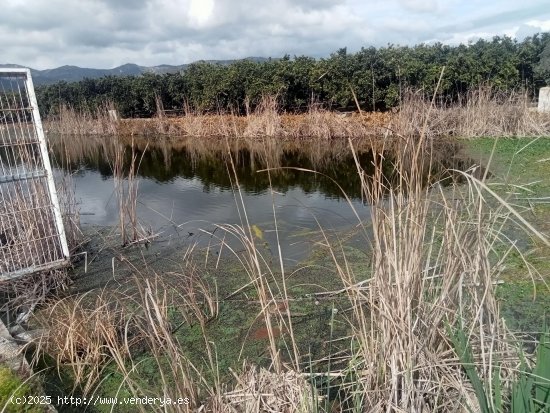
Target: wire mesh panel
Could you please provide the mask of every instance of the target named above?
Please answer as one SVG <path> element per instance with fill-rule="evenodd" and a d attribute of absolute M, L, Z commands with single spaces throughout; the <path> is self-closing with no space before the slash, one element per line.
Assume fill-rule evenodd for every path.
<path fill-rule="evenodd" d="M 69 254 L 51 168 L 30 72 L 28 69 L 0 69 L 0 280 L 12 279 L 43 270 L 55 269 L 68 263 Z"/>

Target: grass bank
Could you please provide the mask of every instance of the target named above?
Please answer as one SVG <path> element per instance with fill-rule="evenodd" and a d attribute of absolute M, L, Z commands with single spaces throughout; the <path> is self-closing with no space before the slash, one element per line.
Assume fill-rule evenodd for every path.
<path fill-rule="evenodd" d="M 546 234 L 550 233 L 550 137 L 518 138 L 501 139 L 481 138 L 463 141 L 464 150 L 467 155 L 485 164 L 491 160 L 490 170 L 494 175 L 487 181 L 491 188 L 512 204 L 537 228 Z M 548 317 L 550 305 L 550 291 L 548 287 L 550 283 L 550 248 L 527 234 L 511 234 L 509 229 L 507 234 L 516 241 L 517 250 L 509 254 L 504 266 L 502 277 L 503 283 L 497 290 L 503 313 L 512 329 L 526 333 L 538 333 Z"/>

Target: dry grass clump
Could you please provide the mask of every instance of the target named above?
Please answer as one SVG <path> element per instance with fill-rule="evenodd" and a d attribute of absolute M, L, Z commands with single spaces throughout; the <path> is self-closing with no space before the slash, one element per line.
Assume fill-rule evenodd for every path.
<path fill-rule="evenodd" d="M 329 139 L 333 137 L 351 136 L 350 134 L 354 130 L 359 133 L 364 128 L 358 128 L 356 122 L 349 122 L 350 118 L 343 115 L 339 115 L 315 106 L 311 106 L 307 113 L 303 116 L 291 116 L 286 119 L 288 125 L 294 124 L 292 128 L 296 136 L 314 136 L 323 139 Z"/>
<path fill-rule="evenodd" d="M 218 115 L 190 112 L 181 117 L 174 118 L 136 119 L 122 119 L 118 134 L 125 135 L 137 135 L 156 136 L 160 135 L 171 136 L 202 137 L 238 137 L 243 135 L 247 122 L 245 118 L 229 114 L 220 114 Z"/>
<path fill-rule="evenodd" d="M 73 373 L 75 386 L 79 385 L 84 394 L 89 394 L 95 387 L 112 357 L 123 364 L 130 357 L 130 348 L 140 338 L 131 336 L 130 326 L 127 322 L 127 313 L 119 298 L 115 300 L 108 294 L 104 292 L 94 297 L 90 293 L 76 297 L 68 297 L 57 301 L 53 301 L 37 314 L 34 321 L 39 325 L 45 328 L 46 334 L 39 338 L 37 344 L 38 354 L 45 353 L 55 358 L 58 366 L 69 366 Z"/>
<path fill-rule="evenodd" d="M 105 378 L 104 371 L 115 372 L 120 381 L 118 390 L 127 389 L 134 395 L 147 395 L 169 397 L 173 400 L 185 397 L 189 398 L 189 405 L 146 406 L 161 411 L 191 411 L 197 408 L 206 396 L 214 397 L 215 389 L 207 383 L 202 371 L 190 360 L 175 334 L 182 325 L 199 323 L 203 328 L 207 322 L 217 315 L 217 295 L 206 282 L 197 278 L 196 268 L 189 264 L 179 273 L 167 274 L 163 277 L 142 273 L 129 263 L 136 275 L 134 280 L 114 290 L 91 291 L 85 294 L 49 301 L 34 317 L 33 324 L 47 332 L 35 342 L 37 346 L 35 361 L 43 354 L 48 354 L 55 358 L 58 369 L 71 372 L 74 384 L 85 395 L 101 391 L 101 380 Z M 211 371 L 215 372 L 215 356 L 210 348 L 211 344 L 205 339 L 205 345 L 208 350 Z M 155 365 L 158 375 L 152 377 L 149 370 L 142 370 L 141 364 Z M 103 394 L 107 397 L 116 397 L 117 394 Z"/>
<path fill-rule="evenodd" d="M 279 373 L 275 373 L 263 368 L 258 368 L 244 363 L 242 370 L 238 375 L 234 373 L 236 384 L 232 390 L 224 392 L 212 407 L 212 411 L 223 413 L 279 412 L 284 413 L 308 413 L 316 411 L 317 405 L 317 399 L 310 384 L 304 379 L 302 375 L 292 370 Z"/>
<path fill-rule="evenodd" d="M 282 135 L 281 119 L 278 112 L 277 96 L 264 96 L 254 112 L 254 116 L 249 116 L 246 128 L 243 134 L 244 137 L 270 137 Z"/>
<path fill-rule="evenodd" d="M 507 137 L 536 136 L 547 135 L 550 131 L 550 117 L 537 111 L 531 104 L 529 97 L 526 93 L 516 93 L 504 94 L 484 87 L 468 93 L 465 99 L 456 106 L 450 109 L 450 117 L 456 117 L 458 136 L 473 137 L 492 136 L 496 137 L 500 136 Z"/>
<path fill-rule="evenodd" d="M 458 103 L 450 104 L 443 102 L 434 106 L 428 115 L 429 102 L 419 93 L 408 92 L 404 97 L 399 112 L 393 121 L 390 127 L 403 136 L 421 135 L 420 127 L 426 126 L 425 134 L 429 136 L 454 136 L 470 138 L 481 137 L 505 137 L 542 136 L 550 134 L 550 116 L 544 113 L 540 113 L 532 106 L 527 94 L 517 92 L 505 93 L 493 90 L 489 87 L 481 87 L 458 98 Z"/>

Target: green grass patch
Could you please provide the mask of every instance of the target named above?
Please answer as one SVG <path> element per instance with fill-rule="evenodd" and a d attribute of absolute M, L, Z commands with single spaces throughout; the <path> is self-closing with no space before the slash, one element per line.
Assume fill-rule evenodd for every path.
<path fill-rule="evenodd" d="M 0 365 L 0 411 L 8 413 L 18 413 L 20 412 L 35 413 L 47 411 L 39 402 L 46 401 L 45 396 L 38 394 L 36 390 L 29 381 L 23 380 L 8 367 Z"/>
<path fill-rule="evenodd" d="M 492 157 L 489 169 L 492 175 L 488 182 L 492 189 L 517 208 L 534 227 L 546 235 L 550 234 L 550 136 L 540 138 L 483 138 L 464 141 L 466 155 L 482 165 L 486 165 Z M 521 231 L 507 231 L 504 227 L 505 234 L 517 243 L 518 251 L 512 250 L 505 259 L 502 274 L 503 284 L 496 290 L 501 303 L 502 313 L 511 328 L 517 331 L 534 332 L 541 330 L 550 305 L 550 249 L 538 240 L 533 239 Z M 497 249 L 497 253 L 505 253 Z"/>

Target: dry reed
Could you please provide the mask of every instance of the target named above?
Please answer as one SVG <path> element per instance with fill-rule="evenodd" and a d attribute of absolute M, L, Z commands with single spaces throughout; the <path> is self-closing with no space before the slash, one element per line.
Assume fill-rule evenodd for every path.
<path fill-rule="evenodd" d="M 152 234 L 142 226 L 137 217 L 137 211 L 139 180 L 137 176 L 141 162 L 148 146 L 146 145 L 139 158 L 133 138 L 131 141 L 130 158 L 128 164 L 126 161 L 127 145 L 117 138 L 112 141 L 103 141 L 104 156 L 110 163 L 113 174 L 114 189 L 118 208 L 119 227 L 122 246 L 132 243 L 143 242 L 148 242 L 148 236 Z"/>
<path fill-rule="evenodd" d="M 450 191 L 430 182 L 430 169 L 433 162 L 430 137 L 426 132 L 430 117 L 429 111 L 421 118 L 425 122 L 412 125 L 395 159 L 395 177 L 389 182 L 382 172 L 382 153 L 375 159 L 375 174 L 368 179 L 357 162 L 358 173 L 363 177 L 364 196 L 371 205 L 372 234 L 365 234 L 372 242 L 372 275 L 367 281 L 353 272 L 347 261 L 336 256 L 333 247 L 329 249 L 347 294 L 352 310 L 350 321 L 354 351 L 345 372 L 357 381 L 347 383 L 349 398 L 345 401 L 368 411 L 465 411 L 476 408 L 471 389 L 464 376 L 448 334 L 455 328 L 464 329 L 474 350 L 474 356 L 481 375 L 490 386 L 495 358 L 501 359 L 500 370 L 504 381 L 513 375 L 515 351 L 500 315 L 495 296 L 495 285 L 500 273 L 500 262 L 505 258 L 496 254 L 497 245 L 508 245 L 509 241 L 501 230 L 513 220 L 519 220 L 521 226 L 542 240 L 546 238 L 526 222 L 509 204 L 499 198 L 496 206 L 486 199 L 494 195 L 483 182 L 466 173 L 467 186 Z"/>
<path fill-rule="evenodd" d="M 98 110 L 95 115 L 88 112 L 80 113 L 63 106 L 60 117 L 47 122 L 50 131 L 63 134 L 142 136 L 155 137 L 159 136 L 252 138 L 272 136 L 289 139 L 317 138 L 326 139 L 350 138 L 355 139 L 380 139 L 382 131 L 385 137 L 420 135 L 417 125 L 424 125 L 424 117 L 430 104 L 422 94 L 410 92 L 404 93 L 400 107 L 393 112 L 379 113 L 341 113 L 328 111 L 313 102 L 305 114 L 291 114 L 281 113 L 275 96 L 265 96 L 254 112 L 243 116 L 228 114 L 208 114 L 196 113 L 188 109 L 183 117 L 158 117 L 150 119 L 133 119 L 111 120 L 108 111 L 113 108 L 112 104 Z M 542 136 L 550 133 L 550 119 L 547 114 L 537 112 L 531 105 L 527 93 L 506 93 L 494 91 L 488 87 L 481 87 L 462 96 L 454 103 L 440 102 L 431 110 L 425 133 L 430 136 L 452 136 L 467 137 L 490 136 Z"/>
<path fill-rule="evenodd" d="M 392 119 L 391 128 L 403 136 L 418 136 L 421 132 L 418 128 L 426 125 L 426 135 L 431 136 L 453 136 L 469 138 L 482 137 L 505 137 L 542 136 L 550 134 L 550 116 L 544 113 L 540 113 L 532 106 L 527 93 L 505 93 L 493 90 L 489 87 L 481 87 L 460 97 L 456 103 L 448 104 L 444 102 L 433 106 L 428 117 L 429 102 L 420 94 L 409 91 L 405 94 L 398 114 Z"/>
<path fill-rule="evenodd" d="M 245 361 L 240 374 L 233 373 L 237 382 L 234 388 L 223 393 L 219 399 L 214 401 L 210 407 L 212 411 L 223 413 L 279 412 L 284 413 L 308 413 L 316 411 L 316 398 L 310 385 L 301 374 L 291 371 L 275 373 L 263 368 L 248 365 Z"/>
<path fill-rule="evenodd" d="M 59 109 L 59 113 L 56 117 L 44 120 L 44 129 L 50 133 L 77 135 L 112 135 L 117 133 L 118 125 L 118 120 L 109 115 L 109 111 L 115 110 L 114 106 L 110 101 L 103 105 L 93 112 L 88 110 L 82 111 L 78 111 L 71 107 L 66 105 L 61 105 Z"/>

